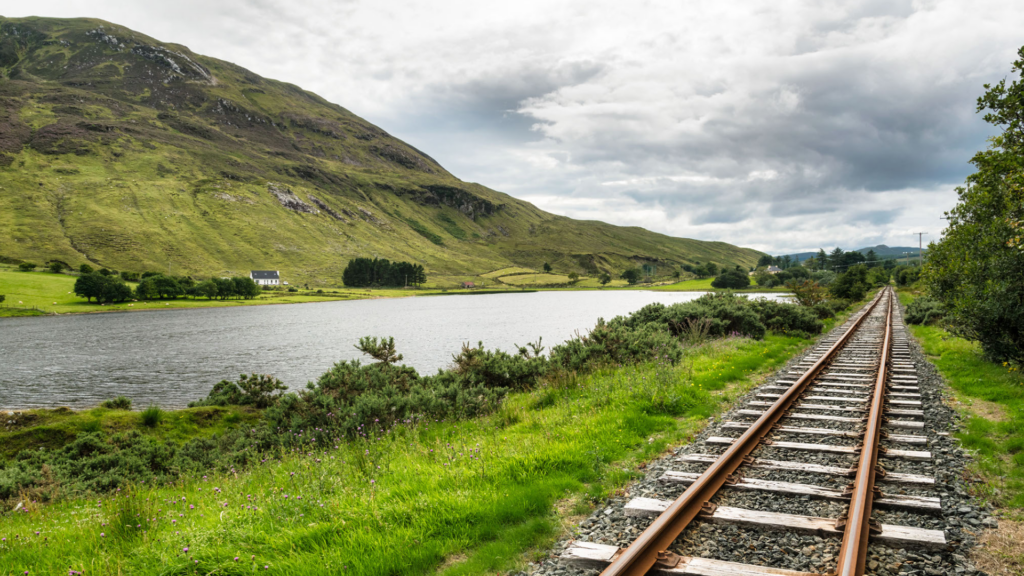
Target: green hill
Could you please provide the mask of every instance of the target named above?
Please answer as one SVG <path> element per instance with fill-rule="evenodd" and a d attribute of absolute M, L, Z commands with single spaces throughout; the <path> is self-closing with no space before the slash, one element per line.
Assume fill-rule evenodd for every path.
<path fill-rule="evenodd" d="M 279 269 L 286 278 L 317 284 L 339 284 L 341 271 L 351 257 L 374 256 L 421 263 L 434 278 L 473 275 L 516 265 L 537 269 L 548 261 L 561 273 L 613 272 L 644 263 L 656 264 L 660 276 L 685 263 L 712 261 L 727 265 L 753 266 L 761 253 L 723 243 L 675 238 L 640 229 L 556 216 L 500 192 L 459 180 L 427 155 L 346 110 L 296 86 L 261 77 L 234 64 L 195 54 L 181 45 L 163 43 L 120 26 L 94 19 L 0 18 L 0 257 L 6 261 L 86 263 L 122 270 L 172 270 L 175 274 L 228 275 L 255 269 Z"/>

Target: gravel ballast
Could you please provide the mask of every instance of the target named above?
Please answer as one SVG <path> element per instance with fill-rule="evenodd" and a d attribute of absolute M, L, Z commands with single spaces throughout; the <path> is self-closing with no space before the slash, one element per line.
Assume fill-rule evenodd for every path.
<path fill-rule="evenodd" d="M 879 460 L 886 471 L 930 476 L 936 480 L 933 486 L 881 482 L 879 486 L 885 494 L 940 497 L 942 512 L 875 507 L 872 518 L 883 524 L 908 526 L 943 531 L 948 545 L 944 551 L 892 547 L 873 542 L 869 545 L 867 573 L 882 575 L 982 575 L 967 558 L 982 529 L 998 527 L 995 519 L 969 496 L 965 470 L 970 459 L 949 434 L 958 427 L 959 415 L 944 403 L 945 385 L 904 326 L 898 308 L 894 334 L 897 351 L 902 347 L 916 368 L 921 405 L 924 415 L 924 429 L 884 429 L 893 434 L 925 436 L 928 444 L 911 445 L 883 438 L 882 446 L 893 449 L 932 452 L 932 460 L 920 461 L 889 457 Z M 711 422 L 690 444 L 680 447 L 672 454 L 647 464 L 645 478 L 627 487 L 624 495 L 608 499 L 594 513 L 574 527 L 572 536 L 556 543 L 549 558 L 530 564 L 522 575 L 553 576 L 593 576 L 601 570 L 577 568 L 558 559 L 574 541 L 627 547 L 654 519 L 628 516 L 622 511 L 627 502 L 638 497 L 673 501 L 687 486 L 658 481 L 666 471 L 702 473 L 709 464 L 677 461 L 684 454 L 720 455 L 727 447 L 704 442 L 710 437 L 738 437 L 743 430 L 722 427 L 725 422 L 753 423 L 754 417 L 737 414 L 738 409 L 764 409 L 747 406 L 759 394 L 780 392 L 763 389 L 779 380 L 792 380 L 804 371 L 796 366 L 806 357 L 823 351 L 822 343 L 797 356 L 763 384 L 737 400 L 733 408 Z M 696 521 L 677 539 L 672 550 L 678 554 L 787 569 L 824 573 L 834 569 L 841 538 Z M 725 487 L 713 500 L 720 506 L 830 518 L 844 516 L 848 502 Z M 817 473 L 773 470 L 744 466 L 737 471 L 742 477 L 819 486 L 839 490 L 850 482 L 849 478 Z M 754 458 L 802 462 L 849 468 L 856 465 L 857 455 L 787 450 L 764 445 L 753 452 Z M 772 433 L 773 440 L 847 446 L 860 444 L 854 437 Z M 784 419 L 785 426 L 857 430 L 856 424 L 823 420 Z M 845 323 L 821 339 L 831 341 L 848 328 Z M 865 413 L 815 412 L 853 418 Z M 834 395 L 818 387 L 811 395 Z M 902 421 L 922 419 L 899 416 Z M 854 369 L 832 370 L 848 373 Z"/>

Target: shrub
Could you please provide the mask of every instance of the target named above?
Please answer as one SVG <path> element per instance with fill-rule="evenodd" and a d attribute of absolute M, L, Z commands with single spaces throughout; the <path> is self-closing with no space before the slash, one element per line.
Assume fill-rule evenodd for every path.
<path fill-rule="evenodd" d="M 679 341 L 661 326 L 653 324 L 644 324 L 634 327 L 625 324 L 619 317 L 608 323 L 599 319 L 597 326 L 587 335 L 574 338 L 552 348 L 549 361 L 555 368 L 567 371 L 577 371 L 602 365 L 635 363 L 640 361 L 659 360 L 667 361 L 674 364 L 681 358 L 682 352 Z"/>
<path fill-rule="evenodd" d="M 516 391 L 525 391 L 535 387 L 546 370 L 547 362 L 545 358 L 539 356 L 539 344 L 533 346 L 535 354 L 531 354 L 524 348 L 520 348 L 520 355 L 514 356 L 499 350 L 489 351 L 484 349 L 481 341 L 475 349 L 464 343 L 460 353 L 453 356 L 453 373 L 465 379 L 470 383 L 478 383 L 488 388 L 505 388 Z"/>
<path fill-rule="evenodd" d="M 260 409 L 267 408 L 277 402 L 287 387 L 278 379 L 270 375 L 256 374 L 249 375 L 241 374 L 236 382 L 225 380 L 216 383 L 206 399 L 189 403 L 189 407 L 208 406 L 248 405 Z"/>
<path fill-rule="evenodd" d="M 823 286 L 812 280 L 804 280 L 802 281 L 789 281 L 786 285 L 793 293 L 802 306 L 812 307 L 825 301 L 828 295 L 828 290 Z"/>
<path fill-rule="evenodd" d="M 52 261 L 48 266 L 48 270 L 52 273 L 58 274 L 62 272 L 65 268 L 64 264 L 58 261 Z"/>
<path fill-rule="evenodd" d="M 815 313 L 806 307 L 800 306 L 764 299 L 757 299 L 750 303 L 751 308 L 757 313 L 761 320 L 769 330 L 778 333 L 817 334 L 821 332 L 824 326 Z"/>
<path fill-rule="evenodd" d="M 918 297 L 907 306 L 904 319 L 909 324 L 928 324 L 943 319 L 944 313 L 941 302 L 935 299 L 927 297 Z"/>
<path fill-rule="evenodd" d="M 26 262 L 22 262 L 24 263 L 19 264 L 19 270 L 26 272 L 32 271 L 38 266 L 32 263 Z"/>
<path fill-rule="evenodd" d="M 93 267 L 88 264 L 81 264 L 79 267 L 79 272 L 82 274 L 88 274 L 93 272 Z"/>
<path fill-rule="evenodd" d="M 862 300 L 867 292 L 870 288 L 867 278 L 868 269 L 864 264 L 859 264 L 849 268 L 846 272 L 837 276 L 835 280 L 830 284 L 829 289 L 832 294 L 836 297 L 856 301 Z"/>
<path fill-rule="evenodd" d="M 811 306 L 810 310 L 816 315 L 816 317 L 822 320 L 835 317 L 836 313 L 827 303 L 823 302 Z"/>
<path fill-rule="evenodd" d="M 141 420 L 144 425 L 151 428 L 155 427 L 159 424 L 163 417 L 163 412 L 158 406 L 151 405 L 141 412 Z"/>
<path fill-rule="evenodd" d="M 123 410 L 131 410 L 132 400 L 122 395 L 115 398 L 106 400 L 101 403 L 101 407 L 110 409 Z"/>
<path fill-rule="evenodd" d="M 712 287 L 719 288 L 740 289 L 749 287 L 750 283 L 749 276 L 744 272 L 737 270 L 727 270 L 717 277 L 711 282 Z"/>
<path fill-rule="evenodd" d="M 637 284 L 640 280 L 642 276 L 642 271 L 638 268 L 632 268 L 626 270 L 621 274 L 620 278 L 626 280 L 628 284 L 633 285 Z"/>
<path fill-rule="evenodd" d="M 298 292 L 298 289 L 295 287 L 290 287 L 286 290 L 289 292 Z"/>

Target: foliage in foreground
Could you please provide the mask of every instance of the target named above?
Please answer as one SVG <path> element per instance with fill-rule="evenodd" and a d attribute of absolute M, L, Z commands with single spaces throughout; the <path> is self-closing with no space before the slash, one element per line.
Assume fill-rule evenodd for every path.
<path fill-rule="evenodd" d="M 190 470 L 224 470 L 249 464 L 252 451 L 285 450 L 312 443 L 323 449 L 343 439 L 365 438 L 371 428 L 421 421 L 463 419 L 487 415 L 499 409 L 507 394 L 535 389 L 545 383 L 569 380 L 608 366 L 634 365 L 654 361 L 674 366 L 684 356 L 686 346 L 698 345 L 710 338 L 743 335 L 762 340 L 768 330 L 801 335 L 821 332 L 823 324 L 811 309 L 767 300 L 753 300 L 727 293 L 706 295 L 694 301 L 668 306 L 653 304 L 627 316 L 599 322 L 591 332 L 554 347 L 546 358 L 540 342 L 519 348 L 516 353 L 466 346 L 453 359 L 453 367 L 433 375 L 421 375 L 414 369 L 402 364 L 393 339 L 362 338 L 357 348 L 378 362 L 363 365 L 359 360 L 339 362 L 299 393 L 281 394 L 283 386 L 273 377 L 243 374 L 237 382 L 221 381 L 198 406 L 240 405 L 264 408 L 260 424 L 245 430 L 236 430 L 214 439 L 195 439 L 179 447 L 139 435 L 114 439 L 102 451 L 94 446 L 99 437 L 69 450 L 23 454 L 0 470 L 0 500 L 8 499 L 27 489 L 49 499 L 64 494 L 101 491 L 144 481 L 169 481 Z M 153 406 L 141 414 L 143 424 L 155 428 L 166 415 Z"/>
<path fill-rule="evenodd" d="M 1012 72 L 1021 76 L 1007 87 L 1005 79 L 994 85 L 985 85 L 986 93 L 978 99 L 977 111 L 989 111 L 983 119 L 1002 129 L 1002 133 L 992 138 L 990 148 L 975 155 L 970 161 L 978 171 L 968 177 L 965 186 L 957 188 L 958 204 L 946 214 L 948 225 L 941 240 L 929 246 L 929 258 L 923 273 L 929 293 L 940 301 L 946 311 L 945 321 L 953 334 L 979 342 L 989 358 L 1024 365 L 1024 267 L 1024 104 L 1024 47 L 1018 51 L 1020 59 L 1013 63 Z"/>
<path fill-rule="evenodd" d="M 571 514 L 585 513 L 622 484 L 643 474 L 635 466 L 692 434 L 732 394 L 712 395 L 735 381 L 750 385 L 749 376 L 782 364 L 807 341 L 792 337 L 770 336 L 764 341 L 728 339 L 685 350 L 681 364 L 659 362 L 601 370 L 507 397 L 498 411 L 487 417 L 463 421 L 422 420 L 391 427 L 373 426 L 353 441 L 324 445 L 312 439 L 320 433 L 310 429 L 292 449 L 266 453 L 239 444 L 233 453 L 250 458 L 250 471 L 239 473 L 203 470 L 180 475 L 172 486 L 150 481 L 112 497 L 70 500 L 0 518 L 0 554 L 15 573 L 47 574 L 77 570 L 92 574 L 279 573 L 294 575 L 346 572 L 365 575 L 501 573 L 514 569 L 525 551 L 548 543 L 559 534 L 553 511 L 559 503 Z M 461 555 L 462 561 L 440 565 Z"/>
<path fill-rule="evenodd" d="M 986 480 L 985 484 L 976 485 L 976 489 L 995 504 L 1015 509 L 1020 513 L 1024 508 L 1024 380 L 1019 369 L 987 360 L 981 346 L 977 343 L 953 336 L 938 326 L 914 325 L 911 330 L 946 381 L 957 393 L 958 399 L 966 405 L 973 405 L 965 424 L 957 434 L 965 448 L 976 452 L 974 466 Z"/>

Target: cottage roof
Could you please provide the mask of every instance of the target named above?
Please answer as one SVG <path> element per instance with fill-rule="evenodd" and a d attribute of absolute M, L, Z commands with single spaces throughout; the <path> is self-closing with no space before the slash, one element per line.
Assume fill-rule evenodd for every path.
<path fill-rule="evenodd" d="M 251 278 L 254 280 L 279 280 L 279 272 L 275 270 L 271 271 L 252 270 L 251 273 Z"/>
<path fill-rule="evenodd" d="M 782 269 L 776 266 L 772 265 L 767 268 L 768 273 L 769 272 L 780 272 L 783 270 Z"/>

